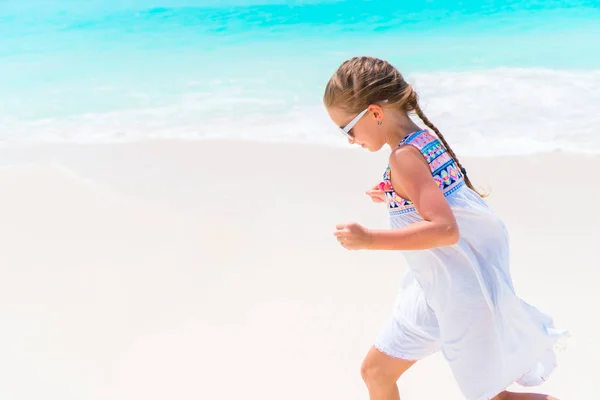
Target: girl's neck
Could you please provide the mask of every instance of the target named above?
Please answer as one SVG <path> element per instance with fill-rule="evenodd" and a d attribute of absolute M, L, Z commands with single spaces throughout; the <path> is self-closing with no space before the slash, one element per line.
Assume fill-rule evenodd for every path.
<path fill-rule="evenodd" d="M 393 124 L 387 135 L 386 143 L 389 145 L 392 151 L 398 147 L 403 139 L 410 134 L 423 128 L 415 124 L 412 120 L 408 115 L 404 115 L 394 119 L 394 121 L 389 121 Z"/>

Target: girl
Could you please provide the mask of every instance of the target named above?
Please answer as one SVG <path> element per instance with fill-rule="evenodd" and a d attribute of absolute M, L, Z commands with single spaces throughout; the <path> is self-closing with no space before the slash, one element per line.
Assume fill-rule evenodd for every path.
<path fill-rule="evenodd" d="M 372 400 L 399 400 L 396 382 L 416 361 L 441 350 L 463 394 L 468 400 L 529 400 L 554 399 L 545 395 L 512 393 L 504 390 L 515 381 L 524 386 L 535 386 L 545 381 L 557 364 L 552 347 L 565 332 L 554 328 L 552 319 L 516 296 L 509 271 L 509 238 L 504 224 L 489 208 L 471 183 L 465 170 L 440 132 L 428 119 L 420 108 L 417 95 L 397 69 L 384 60 L 367 57 L 356 57 L 344 62 L 330 79 L 324 92 L 324 104 L 331 118 L 352 144 L 357 144 L 371 151 L 377 151 L 387 144 L 392 149 L 382 182 L 368 192 L 374 201 L 387 203 L 392 230 L 370 230 L 355 223 L 337 225 L 335 235 L 345 249 L 404 250 L 409 267 L 401 285 L 393 315 L 380 332 L 362 364 L 361 372 Z M 415 112 L 429 129 L 421 129 L 408 116 Z"/>

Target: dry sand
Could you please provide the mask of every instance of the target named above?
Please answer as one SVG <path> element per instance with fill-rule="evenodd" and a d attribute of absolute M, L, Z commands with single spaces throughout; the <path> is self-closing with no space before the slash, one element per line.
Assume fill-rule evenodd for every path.
<path fill-rule="evenodd" d="M 339 246 L 332 235 L 336 223 L 354 220 L 370 227 L 387 227 L 386 209 L 371 202 L 363 192 L 381 179 L 387 154 L 304 145 L 210 142 L 161 141 L 118 145 L 64 145 L 0 150 L 0 188 L 0 269 L 0 398 L 9 400 L 266 399 L 368 399 L 359 371 L 360 363 L 381 324 L 388 317 L 405 265 L 401 254 L 393 252 L 349 252 Z M 600 347 L 597 342 L 598 250 L 600 243 L 600 187 L 596 179 L 598 156 L 554 154 L 533 156 L 461 160 L 477 183 L 492 190 L 489 203 L 508 225 L 511 235 L 513 276 L 519 296 L 553 316 L 558 327 L 570 329 L 572 336 L 566 351 L 559 354 L 559 369 L 540 390 L 566 400 L 595 398 L 595 360 L 600 359 Z M 419 363 L 399 381 L 402 400 L 433 399 L 457 400 L 462 398 L 440 354 Z"/>

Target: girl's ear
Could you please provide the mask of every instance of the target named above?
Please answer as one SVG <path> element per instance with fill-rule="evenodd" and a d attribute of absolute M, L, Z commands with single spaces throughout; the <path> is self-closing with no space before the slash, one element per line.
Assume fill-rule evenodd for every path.
<path fill-rule="evenodd" d="M 378 120 L 382 120 L 383 118 L 383 111 L 380 106 L 375 105 L 371 105 L 373 106 L 370 106 L 371 115 L 372 115 L 374 119 Z"/>

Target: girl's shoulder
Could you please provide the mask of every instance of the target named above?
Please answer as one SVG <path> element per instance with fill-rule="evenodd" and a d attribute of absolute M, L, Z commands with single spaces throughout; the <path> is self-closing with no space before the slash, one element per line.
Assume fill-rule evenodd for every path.
<path fill-rule="evenodd" d="M 447 150 L 440 139 L 433 133 L 426 129 L 423 129 L 412 133 L 406 136 L 397 148 L 390 154 L 390 163 L 398 165 L 398 162 L 392 163 L 393 159 L 399 160 L 403 158 L 411 158 L 409 154 L 416 155 L 420 154 L 423 160 L 429 168 L 431 174 L 440 189 L 445 192 L 451 192 L 464 184 L 464 175 L 453 158 Z"/>

